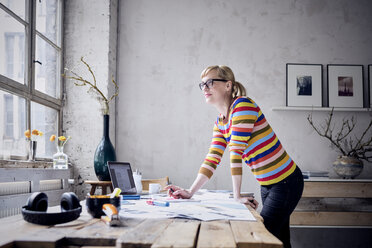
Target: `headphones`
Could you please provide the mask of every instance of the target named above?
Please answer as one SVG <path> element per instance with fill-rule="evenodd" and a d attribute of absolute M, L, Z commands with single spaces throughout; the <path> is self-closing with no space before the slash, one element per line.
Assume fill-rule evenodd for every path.
<path fill-rule="evenodd" d="M 61 212 L 53 213 L 47 213 L 46 211 L 48 207 L 48 198 L 46 194 L 42 192 L 34 192 L 28 199 L 26 205 L 22 207 L 22 214 L 25 221 L 36 224 L 45 225 L 52 225 L 64 223 L 72 221 L 78 218 L 82 210 L 79 200 L 75 193 L 71 192 L 66 192 L 62 194 L 60 206 L 61 206 Z"/>

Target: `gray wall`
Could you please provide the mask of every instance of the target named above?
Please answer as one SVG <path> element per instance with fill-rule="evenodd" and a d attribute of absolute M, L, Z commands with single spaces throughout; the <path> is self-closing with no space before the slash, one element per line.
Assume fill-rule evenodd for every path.
<path fill-rule="evenodd" d="M 250 96 L 258 103 L 290 155 L 303 170 L 325 170 L 334 175 L 331 166 L 338 153 L 329 147 L 329 142 L 317 135 L 307 122 L 308 111 L 272 111 L 271 108 L 285 105 L 286 63 L 353 64 L 372 64 L 372 33 L 371 0 L 297 1 L 185 1 L 163 0 L 159 1 L 120 1 L 119 9 L 118 77 L 122 90 L 117 101 L 117 120 L 116 131 L 118 159 L 131 162 L 134 167 L 143 171 L 144 177 L 151 178 L 168 175 L 173 183 L 186 187 L 190 186 L 207 152 L 211 139 L 213 123 L 218 113 L 213 107 L 206 104 L 197 84 L 200 80 L 199 74 L 207 65 L 224 64 L 230 66 L 236 74 L 236 79 L 244 84 Z M 232 189 L 229 167 L 229 156 L 225 155 L 219 168 L 206 187 L 213 189 Z M 355 113 L 360 128 L 356 134 L 361 134 L 361 129 L 366 126 L 371 117 L 370 113 L 337 112 L 334 117 L 338 121 Z M 259 186 L 246 165 L 244 170 L 243 191 L 254 191 L 259 197 Z M 371 164 L 365 164 L 365 169 L 359 178 L 372 178 Z M 314 121 L 323 121 L 328 112 L 318 112 L 314 114 Z M 323 72 L 326 81 L 326 65 Z"/>
<path fill-rule="evenodd" d="M 203 96 L 197 86 L 201 70 L 212 64 L 227 64 L 234 70 L 237 79 L 245 85 L 249 94 L 260 106 L 288 152 L 303 170 L 328 170 L 332 172 L 331 165 L 338 153 L 329 147 L 328 142 L 317 135 L 306 121 L 307 111 L 271 111 L 272 107 L 285 105 L 285 64 L 289 62 L 327 64 L 331 63 L 360 64 L 372 64 L 371 1 L 336 1 L 309 0 L 305 1 L 180 1 L 176 0 L 162 1 L 121 0 L 117 7 L 117 0 L 66 0 L 65 31 L 65 61 L 67 67 L 81 69 L 78 60 L 84 55 L 95 71 L 99 85 L 106 92 L 112 91 L 109 85 L 110 75 L 115 75 L 116 55 L 118 59 L 118 79 L 120 91 L 116 104 L 111 105 L 111 139 L 116 145 L 118 160 L 132 162 L 134 169 L 139 168 L 147 179 L 169 175 L 173 183 L 186 187 L 190 186 L 208 149 L 212 133 L 212 128 L 217 112 L 213 107 L 205 104 Z M 83 89 L 72 86 L 72 81 L 67 81 L 67 98 L 64 114 L 63 126 L 66 134 L 73 137 L 66 146 L 66 151 L 73 163 L 76 176 L 81 178 L 75 185 L 80 197 L 88 191 L 81 182 L 89 179 L 96 180 L 93 167 L 93 155 L 102 134 L 102 119 L 98 102 L 87 94 Z M 331 247 L 338 238 L 339 231 L 331 230 L 325 236 L 317 230 L 302 231 L 298 229 L 293 232 L 295 247 L 307 247 L 304 243 L 313 247 Z M 231 178 L 229 168 L 228 156 L 225 156 L 216 174 L 206 187 L 213 189 L 231 189 Z M 248 169 L 244 167 L 243 191 L 254 191 L 259 201 L 259 186 Z M 372 114 L 359 112 L 354 114 L 358 120 L 358 125 L 365 126 Z M 361 178 L 372 178 L 371 164 L 366 165 Z M 336 120 L 348 117 L 353 113 L 336 112 Z M 324 119 L 327 113 L 314 113 L 314 119 L 319 121 Z M 118 53 L 116 53 L 116 19 L 119 27 Z M 350 243 L 340 241 L 338 247 L 348 247 Z M 356 230 L 351 235 L 356 237 L 360 231 Z M 120 12 L 117 20 L 116 13 L 118 7 Z M 319 243 L 311 243 L 312 238 Z"/>
<path fill-rule="evenodd" d="M 200 80 L 199 74 L 207 65 L 224 64 L 230 66 L 236 74 L 236 79 L 244 84 L 250 96 L 259 104 L 287 151 L 303 170 L 327 170 L 334 176 L 331 165 L 338 153 L 330 148 L 328 141 L 317 135 L 307 122 L 308 111 L 272 111 L 272 107 L 285 106 L 286 63 L 353 64 L 372 64 L 372 2 L 368 0 L 350 1 L 346 0 L 268 1 L 257 0 L 245 1 L 185 1 L 163 0 L 159 1 L 120 1 L 119 8 L 118 79 L 122 90 L 116 103 L 116 147 L 119 161 L 130 161 L 135 169 L 140 169 L 146 178 L 169 176 L 173 183 L 185 187 L 190 187 L 207 152 L 211 139 L 213 123 L 218 113 L 213 107 L 206 104 L 197 84 Z M 367 247 L 372 243 L 368 235 L 371 229 L 332 229 L 292 228 L 292 247 Z M 214 189 L 232 189 L 229 167 L 229 158 L 226 154 L 215 174 L 205 188 Z M 354 114 L 357 118 L 359 135 L 371 118 L 371 114 L 364 112 L 337 112 L 334 117 L 337 122 Z M 243 191 L 253 191 L 260 202 L 259 185 L 250 172 L 248 166 L 244 166 Z M 366 164 L 360 178 L 372 178 L 372 164 Z M 323 121 L 328 112 L 315 112 L 314 121 Z M 323 72 L 326 81 L 326 65 Z"/>
<path fill-rule="evenodd" d="M 64 58 L 66 67 L 73 70 L 86 79 L 93 81 L 93 80 L 86 67 L 79 61 L 82 56 L 91 67 L 96 76 L 98 88 L 107 96 L 112 94 L 113 90 L 111 81 L 111 77 L 116 77 L 117 20 L 118 6 L 117 0 L 110 0 L 106 1 L 96 0 L 66 0 L 64 21 L 65 29 L 64 37 L 65 47 Z M 73 137 L 66 145 L 65 151 L 73 165 L 75 178 L 75 191 L 81 198 L 85 198 L 86 193 L 90 191 L 90 186 L 83 184 L 83 180 L 98 180 L 95 174 L 93 162 L 95 151 L 103 135 L 103 120 L 100 103 L 95 97 L 87 93 L 88 87 L 78 87 L 74 86 L 74 81 L 70 80 L 66 80 L 66 100 L 63 113 L 63 130 L 65 135 Z M 115 144 L 115 103 L 110 104 L 110 137 L 113 144 Z"/>

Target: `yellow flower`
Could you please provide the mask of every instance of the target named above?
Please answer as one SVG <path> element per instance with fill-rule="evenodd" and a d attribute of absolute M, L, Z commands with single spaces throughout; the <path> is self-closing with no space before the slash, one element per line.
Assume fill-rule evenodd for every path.
<path fill-rule="evenodd" d="M 38 134 L 39 136 L 43 136 L 44 133 L 41 131 L 39 131 Z"/>
<path fill-rule="evenodd" d="M 51 134 L 50 139 L 51 142 L 55 141 L 56 137 L 56 135 L 52 135 Z"/>
<path fill-rule="evenodd" d="M 26 130 L 24 133 L 24 134 L 26 138 L 30 138 L 31 137 L 31 133 L 30 130 Z"/>
<path fill-rule="evenodd" d="M 58 140 L 59 139 L 61 141 L 65 141 L 66 139 L 66 137 L 64 136 L 59 136 Z"/>
<path fill-rule="evenodd" d="M 39 131 L 37 129 L 33 129 L 35 130 L 32 130 L 32 135 L 39 135 Z"/>

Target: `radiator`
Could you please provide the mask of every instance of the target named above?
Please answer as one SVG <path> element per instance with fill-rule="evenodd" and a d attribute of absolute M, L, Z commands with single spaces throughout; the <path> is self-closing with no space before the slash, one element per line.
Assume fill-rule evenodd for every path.
<path fill-rule="evenodd" d="M 13 196 L 19 194 L 23 194 L 30 193 L 31 186 L 31 182 L 29 181 L 23 181 L 21 182 L 12 182 L 0 183 L 0 196 Z M 63 187 L 62 180 L 60 179 L 56 179 L 52 180 L 40 180 L 40 191 L 48 191 L 62 189 Z M 21 207 L 15 208 L 7 208 L 3 206 L 0 206 L 0 218 L 6 217 L 18 214 L 22 213 L 21 212 Z"/>

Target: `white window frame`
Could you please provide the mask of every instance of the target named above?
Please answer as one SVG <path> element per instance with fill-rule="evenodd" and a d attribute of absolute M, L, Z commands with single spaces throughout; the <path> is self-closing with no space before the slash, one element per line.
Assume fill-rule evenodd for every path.
<path fill-rule="evenodd" d="M 0 75 L 0 89 L 14 95 L 24 98 L 26 102 L 26 129 L 31 129 L 31 101 L 35 102 L 44 106 L 57 110 L 58 114 L 58 134 L 62 135 L 62 109 L 64 104 L 65 92 L 65 86 L 63 78 L 60 76 L 60 94 L 59 98 L 48 95 L 35 89 L 35 46 L 36 34 L 41 38 L 60 52 L 60 75 L 63 75 L 63 67 L 64 63 L 63 58 L 63 31 L 64 1 L 62 0 L 58 1 L 60 11 L 57 14 L 60 19 L 59 26 L 60 24 L 60 46 L 57 45 L 41 33 L 36 30 L 36 9 L 37 7 L 36 0 L 25 0 L 26 14 L 25 20 L 16 14 L 4 5 L 0 3 L 0 8 L 19 22 L 25 26 L 26 34 L 25 59 L 24 64 L 25 70 L 25 84 L 22 84 L 11 79 L 1 74 Z M 12 153 L 9 159 L 25 159 L 25 156 L 16 156 Z M 46 158 L 43 160 L 51 160 Z"/>

